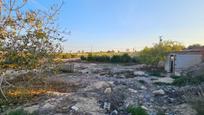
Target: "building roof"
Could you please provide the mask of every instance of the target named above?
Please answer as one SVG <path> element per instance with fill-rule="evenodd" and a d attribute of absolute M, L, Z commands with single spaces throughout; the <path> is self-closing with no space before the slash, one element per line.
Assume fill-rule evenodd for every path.
<path fill-rule="evenodd" d="M 182 51 L 173 52 L 171 53 L 180 54 L 200 54 L 204 56 L 204 48 L 195 48 L 193 49 L 186 49 Z"/>

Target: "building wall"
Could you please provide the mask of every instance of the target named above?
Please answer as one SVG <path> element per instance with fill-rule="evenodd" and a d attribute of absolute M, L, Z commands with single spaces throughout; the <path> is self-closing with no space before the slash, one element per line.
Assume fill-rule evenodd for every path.
<path fill-rule="evenodd" d="M 165 66 L 165 70 L 166 72 L 170 72 L 170 55 L 168 55 L 166 59 Z"/>
<path fill-rule="evenodd" d="M 192 66 L 194 66 L 201 63 L 202 61 L 202 55 L 198 54 L 176 54 L 175 67 L 175 71 L 180 70 L 186 69 Z"/>
<path fill-rule="evenodd" d="M 168 72 L 170 72 L 170 55 L 175 55 L 176 59 L 175 60 L 175 64 L 174 67 L 175 65 L 174 69 L 175 67 L 175 73 L 179 73 L 183 70 L 187 69 L 188 68 L 196 65 L 202 63 L 203 57 L 201 54 L 179 54 L 176 53 L 168 55 L 167 60 L 165 64 L 165 70 Z"/>

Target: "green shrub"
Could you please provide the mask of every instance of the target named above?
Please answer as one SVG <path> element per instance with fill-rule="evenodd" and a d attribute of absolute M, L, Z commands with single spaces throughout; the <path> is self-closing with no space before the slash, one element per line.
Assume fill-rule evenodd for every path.
<path fill-rule="evenodd" d="M 132 58 L 126 53 L 122 55 L 120 59 L 121 59 L 120 62 L 127 63 L 132 62 Z"/>
<path fill-rule="evenodd" d="M 132 56 L 132 62 L 135 63 L 141 63 L 141 61 L 139 57 L 138 56 L 134 56 L 133 58 Z"/>
<path fill-rule="evenodd" d="M 131 115 L 148 115 L 147 111 L 141 107 L 131 106 L 129 106 L 127 110 L 130 114 L 131 112 Z"/>
<path fill-rule="evenodd" d="M 204 83 L 204 75 L 200 75 L 202 76 L 188 76 L 174 77 L 175 79 L 173 83 L 173 85 L 181 86 L 188 85 L 197 85 L 202 83 L 203 81 Z"/>
<path fill-rule="evenodd" d="M 122 55 L 113 55 L 111 58 L 111 62 L 114 63 L 126 63 L 137 62 L 135 57 L 133 58 L 126 53 Z M 133 62 L 133 60 L 134 60 L 134 61 Z"/>
<path fill-rule="evenodd" d="M 84 56 L 82 56 L 79 58 L 83 61 L 87 60 L 88 59 Z"/>
<path fill-rule="evenodd" d="M 166 40 L 155 44 L 154 45 L 153 47 L 146 47 L 141 51 L 139 55 L 140 59 L 142 62 L 143 63 L 150 65 L 157 65 L 160 61 L 164 61 L 166 57 L 167 54 L 171 52 L 178 51 L 180 51 L 184 49 L 185 47 L 180 43 L 176 41 L 172 41 Z"/>
<path fill-rule="evenodd" d="M 172 75 L 171 78 L 176 79 L 181 78 L 179 77 L 183 77 L 181 76 Z"/>
<path fill-rule="evenodd" d="M 154 68 L 154 70 L 149 69 L 151 70 L 146 70 L 149 72 L 147 72 L 150 76 L 163 77 L 165 76 L 161 75 L 165 73 L 166 72 L 162 69 L 164 68 Z"/>
<path fill-rule="evenodd" d="M 108 56 L 103 55 L 101 56 L 93 56 L 93 60 L 97 62 L 110 62 L 110 57 Z"/>
<path fill-rule="evenodd" d="M 139 83 L 144 84 L 147 82 L 143 80 L 139 80 Z"/>
<path fill-rule="evenodd" d="M 137 63 L 139 62 L 139 58 L 135 56 L 133 57 L 132 57 L 128 54 L 127 53 L 120 55 L 122 54 L 115 54 L 111 55 L 103 54 L 99 54 L 89 53 L 87 57 L 83 56 L 81 56 L 81 60 L 85 61 L 94 62 L 100 62 L 115 63 Z"/>
<path fill-rule="evenodd" d="M 90 54 L 88 54 L 87 61 L 93 61 L 94 59 L 93 60 L 93 56 L 90 52 Z"/>
<path fill-rule="evenodd" d="M 161 111 L 158 111 L 156 115 L 166 115 L 165 112 Z"/>
<path fill-rule="evenodd" d="M 172 85 L 170 83 L 158 82 L 154 82 L 153 84 L 161 86 L 162 85 Z"/>
<path fill-rule="evenodd" d="M 120 62 L 121 58 L 119 55 L 113 55 L 111 59 L 112 64 L 113 63 L 117 63 Z"/>
<path fill-rule="evenodd" d="M 35 113 L 31 114 L 22 109 L 16 109 L 18 110 L 11 111 L 6 115 L 35 115 Z"/>
<path fill-rule="evenodd" d="M 147 73 L 151 76 L 154 76 L 161 77 L 161 72 L 159 71 L 152 71 L 150 72 Z"/>

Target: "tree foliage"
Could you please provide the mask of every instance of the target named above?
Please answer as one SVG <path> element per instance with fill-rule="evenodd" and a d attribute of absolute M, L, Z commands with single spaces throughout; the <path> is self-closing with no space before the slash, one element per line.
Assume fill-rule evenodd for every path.
<path fill-rule="evenodd" d="M 195 49 L 200 48 L 204 48 L 204 46 L 203 46 L 200 44 L 192 44 L 194 45 L 189 45 L 187 49 Z"/>
<path fill-rule="evenodd" d="M 12 65 L 18 69 L 30 69 L 35 68 L 43 64 L 48 61 L 52 54 L 61 50 L 60 43 L 63 37 L 62 37 L 61 33 L 58 29 L 55 22 L 60 8 L 61 8 L 61 4 L 52 6 L 51 8 L 46 11 L 44 11 L 37 9 L 28 9 L 26 6 L 29 0 L 0 0 L 0 40 L 1 64 L 1 68 L 5 68 L 10 67 L 7 65 Z"/>
<path fill-rule="evenodd" d="M 81 56 L 81 60 L 85 61 L 94 62 L 99 62 L 114 63 L 139 63 L 139 61 L 138 57 L 134 56 L 129 56 L 131 55 L 127 53 L 115 54 L 111 55 L 107 55 L 103 54 L 104 55 L 94 54 L 90 53 L 87 57 L 83 55 Z"/>
<path fill-rule="evenodd" d="M 62 42 L 63 37 L 61 32 L 56 24 L 56 18 L 63 3 L 53 5 L 51 8 L 46 11 L 44 11 L 37 9 L 29 9 L 29 7 L 25 7 L 29 0 L 0 0 L 0 91 L 5 98 L 7 97 L 3 94 L 2 86 L 3 82 L 9 84 L 4 77 L 5 75 L 5 71 L 9 68 L 14 68 L 18 70 L 26 70 L 35 68 L 45 66 L 51 62 L 53 55 L 61 51 L 61 47 L 60 43 Z"/>
<path fill-rule="evenodd" d="M 156 44 L 152 47 L 145 47 L 140 53 L 140 61 L 142 61 L 142 63 L 151 64 L 153 65 L 158 64 L 159 61 L 164 61 L 167 54 L 171 52 L 180 51 L 184 49 L 185 48 L 184 45 L 183 45 L 179 42 L 175 41 L 171 41 L 167 40 L 168 41 L 162 41 Z"/>

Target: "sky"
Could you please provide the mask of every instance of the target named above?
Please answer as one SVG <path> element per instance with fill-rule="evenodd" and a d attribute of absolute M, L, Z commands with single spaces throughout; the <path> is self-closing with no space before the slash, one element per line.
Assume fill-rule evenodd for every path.
<path fill-rule="evenodd" d="M 140 50 L 146 46 L 150 46 L 155 43 L 159 42 L 159 36 L 163 36 L 163 40 L 173 40 L 178 41 L 186 45 L 198 43 L 204 45 L 204 0 L 64 0 L 64 4 L 60 12 L 57 23 L 59 24 L 61 28 L 65 28 L 69 31 L 71 31 L 70 35 L 65 36 L 66 42 L 63 43 L 65 53 L 66 52 L 75 52 L 79 50 L 90 51 L 97 51 L 118 50 L 133 49 Z M 29 5 L 42 9 L 47 9 L 50 5 L 58 2 L 60 0 L 31 0 Z"/>

